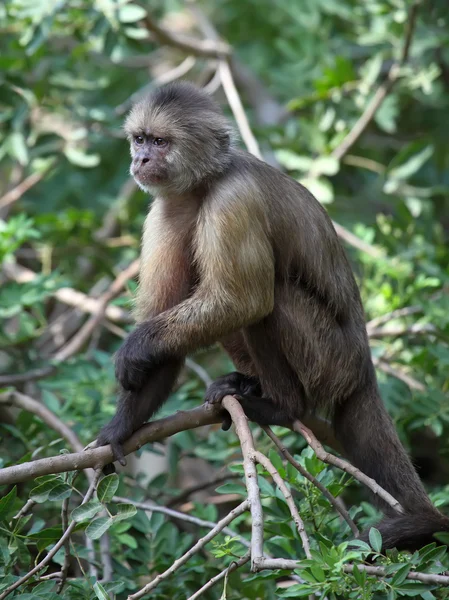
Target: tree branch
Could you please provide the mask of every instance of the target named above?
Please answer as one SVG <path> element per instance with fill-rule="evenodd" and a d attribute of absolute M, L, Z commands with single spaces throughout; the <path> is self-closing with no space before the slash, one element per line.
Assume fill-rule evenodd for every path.
<path fill-rule="evenodd" d="M 113 455 L 109 445 L 97 448 L 90 448 L 82 452 L 53 456 L 0 469 L 0 485 L 16 483 L 33 479 L 39 476 L 89 468 L 101 469 L 104 465 L 110 463 L 113 459 Z M 135 451 L 147 443 L 158 441 L 182 431 L 191 429 L 201 426 L 222 422 L 222 417 L 218 408 L 206 405 L 187 411 L 180 411 L 173 415 L 147 424 L 134 433 L 124 446 L 125 455 Z"/>
<path fill-rule="evenodd" d="M 293 520 L 294 521 L 303 544 L 304 551 L 308 559 L 312 558 L 310 551 L 310 544 L 303 521 L 299 514 L 290 491 L 277 470 L 269 459 L 259 451 L 255 451 L 254 456 L 255 460 L 266 469 L 279 489 L 282 493 L 290 510 Z"/>
<path fill-rule="evenodd" d="M 236 561 L 234 561 L 230 564 L 228 568 L 224 570 L 220 573 L 212 578 L 203 586 L 196 592 L 186 600 L 195 600 L 201 596 L 205 592 L 212 587 L 221 580 L 225 578 L 229 573 L 233 571 L 247 563 L 250 559 L 250 552 L 249 552 Z"/>
<path fill-rule="evenodd" d="M 408 16 L 406 28 L 405 39 L 400 59 L 392 64 L 385 82 L 381 84 L 368 104 L 364 112 L 355 124 L 352 129 L 339 145 L 334 149 L 331 155 L 335 159 L 340 160 L 358 140 L 369 124 L 374 117 L 377 111 L 393 87 L 400 75 L 400 69 L 408 59 L 411 42 L 415 28 L 418 6 L 420 0 L 413 2 Z"/>
<path fill-rule="evenodd" d="M 202 538 L 188 551 L 181 557 L 174 562 L 166 571 L 155 577 L 152 581 L 137 592 L 128 596 L 128 600 L 137 600 L 158 586 L 158 584 L 172 574 L 184 564 L 196 553 L 200 550 L 229 524 L 234 519 L 248 510 L 250 505 L 249 500 L 245 500 L 240 505 L 235 508 L 225 517 L 218 522 L 214 528 L 207 535 Z"/>
<path fill-rule="evenodd" d="M 297 569 L 301 562 L 294 560 L 280 558 L 274 559 L 263 558 L 258 560 L 257 565 L 257 570 L 260 571 L 264 569 L 273 569 L 292 570 Z M 445 586 L 449 586 L 449 576 L 410 571 L 406 578 L 412 580 L 419 581 L 423 583 Z M 393 577 L 394 574 L 387 575 L 385 568 L 380 566 L 373 566 L 360 564 L 356 566 L 359 571 L 365 572 L 369 575 L 379 577 Z M 355 565 L 349 563 L 342 566 L 344 573 L 352 574 Z"/>
<path fill-rule="evenodd" d="M 34 575 L 44 568 L 51 560 L 61 547 L 63 547 L 67 540 L 69 540 L 71 534 L 77 525 L 76 521 L 73 521 L 65 530 L 61 538 L 48 553 L 43 560 L 39 563 L 30 571 L 28 573 L 17 580 L 0 594 L 0 600 L 4 600 L 9 594 L 27 581 Z M 96 488 L 96 485 L 101 475 L 101 470 L 98 470 L 95 477 L 90 484 L 89 488 L 81 504 L 82 505 L 86 504 L 92 497 Z"/>
<path fill-rule="evenodd" d="M 356 537 L 359 535 L 359 530 L 344 507 L 340 505 L 326 487 L 313 476 L 292 456 L 283 443 L 273 432 L 270 427 L 263 427 L 263 429 L 275 444 L 281 453 L 291 465 L 296 468 L 300 474 L 304 477 L 318 489 L 334 508 L 343 518 L 345 520 Z"/>
<path fill-rule="evenodd" d="M 326 463 L 337 467 L 350 475 L 363 484 L 375 494 L 379 496 L 386 503 L 397 512 L 401 514 L 405 511 L 400 503 L 390 494 L 385 490 L 373 479 L 363 473 L 349 462 L 333 455 L 327 452 L 309 429 L 298 420 L 293 423 L 293 429 L 301 434 L 313 450 L 319 459 Z"/>

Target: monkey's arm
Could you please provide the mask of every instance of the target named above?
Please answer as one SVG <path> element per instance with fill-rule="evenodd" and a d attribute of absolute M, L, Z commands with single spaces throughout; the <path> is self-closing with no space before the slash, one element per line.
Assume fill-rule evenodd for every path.
<path fill-rule="evenodd" d="M 260 208 L 241 198 L 234 200 L 229 199 L 221 200 L 221 206 L 212 206 L 205 209 L 199 224 L 195 241 L 195 258 L 200 277 L 199 285 L 192 296 L 158 315 L 140 324 L 129 336 L 117 354 L 116 363 L 116 376 L 125 389 L 140 390 L 151 369 L 167 360 L 181 357 L 201 347 L 206 346 L 239 329 L 260 320 L 272 311 L 274 302 L 274 260 L 272 247 L 265 228 Z"/>

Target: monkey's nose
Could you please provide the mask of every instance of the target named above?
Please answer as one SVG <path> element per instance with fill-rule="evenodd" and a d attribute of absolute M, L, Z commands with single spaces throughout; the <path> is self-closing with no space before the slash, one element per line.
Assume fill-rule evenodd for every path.
<path fill-rule="evenodd" d="M 143 158 L 142 157 L 141 164 L 141 165 L 145 164 L 149 162 L 149 158 L 145 158 L 147 157 Z"/>

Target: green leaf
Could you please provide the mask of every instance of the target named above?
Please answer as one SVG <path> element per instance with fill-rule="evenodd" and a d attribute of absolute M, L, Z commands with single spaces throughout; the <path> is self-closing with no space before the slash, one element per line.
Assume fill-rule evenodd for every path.
<path fill-rule="evenodd" d="M 95 593 L 97 598 L 100 600 L 111 600 L 110 596 L 109 595 L 103 586 L 98 582 L 96 582 L 93 587 Z"/>
<path fill-rule="evenodd" d="M 65 148 L 64 153 L 68 160 L 73 164 L 80 167 L 87 168 L 92 168 L 97 166 L 100 162 L 100 156 L 97 154 L 87 154 L 76 148 L 68 146 L 70 147 Z"/>
<path fill-rule="evenodd" d="M 99 511 L 103 509 L 103 505 L 96 499 L 93 499 L 83 505 L 79 506 L 73 510 L 71 514 L 71 518 L 76 522 L 80 522 L 88 520 L 95 516 Z"/>
<path fill-rule="evenodd" d="M 408 573 L 409 573 L 412 566 L 412 565 L 408 563 L 401 567 L 396 573 L 392 579 L 391 584 L 393 586 L 400 585 L 407 577 Z"/>
<path fill-rule="evenodd" d="M 132 504 L 124 503 L 120 503 L 122 504 L 117 504 L 117 514 L 114 515 L 113 518 L 115 522 L 131 518 L 137 513 L 136 507 Z"/>
<path fill-rule="evenodd" d="M 37 503 L 42 503 L 48 501 L 50 492 L 60 484 L 61 480 L 55 477 L 48 481 L 46 481 L 32 489 L 29 496 L 31 499 Z"/>
<path fill-rule="evenodd" d="M 307 172 L 311 167 L 313 162 L 311 158 L 305 156 L 301 156 L 289 150 L 285 149 L 279 149 L 275 154 L 276 157 L 280 164 L 284 166 L 288 170 L 297 170 Z"/>
<path fill-rule="evenodd" d="M 14 506 L 17 496 L 17 489 L 15 485 L 7 495 L 0 499 L 0 521 L 6 520 L 9 516 L 13 514 L 14 510 Z"/>
<path fill-rule="evenodd" d="M 68 484 L 61 482 L 52 488 L 48 495 L 48 500 L 53 501 L 59 501 L 68 498 L 72 494 L 72 488 Z"/>
<path fill-rule="evenodd" d="M 334 198 L 334 194 L 332 186 L 329 181 L 324 179 L 308 178 L 300 179 L 300 183 L 306 187 L 316 198 L 319 202 L 323 204 L 327 204 L 332 202 Z"/>
<path fill-rule="evenodd" d="M 86 534 L 90 539 L 94 540 L 98 539 L 111 527 L 113 523 L 113 519 L 109 517 L 99 517 L 90 523 L 86 530 Z"/>
<path fill-rule="evenodd" d="M 381 534 L 376 528 L 372 527 L 369 532 L 369 541 L 371 546 L 376 552 L 380 552 L 382 548 L 382 538 Z"/>
<path fill-rule="evenodd" d="M 133 23 L 142 19 L 146 16 L 147 12 L 144 8 L 135 4 L 127 4 L 127 5 L 120 7 L 118 13 L 120 22 L 125 23 Z"/>
<path fill-rule="evenodd" d="M 57 527 L 53 527 L 47 528 L 39 532 L 28 535 L 29 540 L 36 541 L 38 551 L 41 551 L 48 547 L 49 545 L 57 542 L 61 537 L 63 532 L 61 527 L 59 526 Z"/>
<path fill-rule="evenodd" d="M 14 132 L 7 138 L 6 145 L 8 149 L 10 155 L 18 161 L 21 165 L 25 165 L 29 162 L 28 151 L 26 144 L 25 139 L 22 133 L 18 132 Z"/>
<path fill-rule="evenodd" d="M 389 173 L 389 178 L 405 180 L 415 174 L 425 163 L 432 155 L 435 149 L 431 146 L 427 146 L 407 160 L 401 165 L 392 169 Z"/>
<path fill-rule="evenodd" d="M 118 475 L 114 473 L 106 476 L 102 478 L 98 485 L 97 491 L 97 495 L 98 499 L 101 503 L 106 503 L 111 501 L 116 492 L 118 488 L 119 483 L 119 479 Z"/>

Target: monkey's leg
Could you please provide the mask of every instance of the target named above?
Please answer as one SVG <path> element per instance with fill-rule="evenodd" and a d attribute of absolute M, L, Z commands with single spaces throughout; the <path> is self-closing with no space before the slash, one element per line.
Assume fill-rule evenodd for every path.
<path fill-rule="evenodd" d="M 183 361 L 170 361 L 161 366 L 150 375 L 143 388 L 137 392 L 121 390 L 116 413 L 111 421 L 103 427 L 97 439 L 97 446 L 110 444 L 114 455 L 114 459 L 125 465 L 126 461 L 124 457 L 123 444 L 129 437 L 163 405 L 172 390 L 183 364 Z"/>

